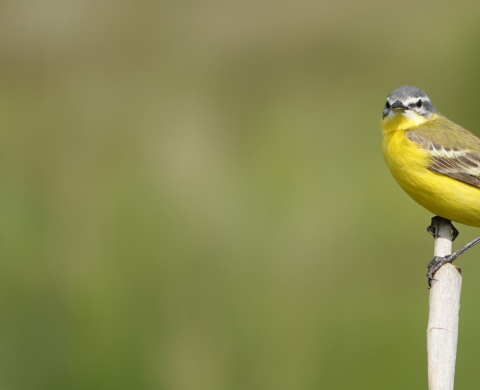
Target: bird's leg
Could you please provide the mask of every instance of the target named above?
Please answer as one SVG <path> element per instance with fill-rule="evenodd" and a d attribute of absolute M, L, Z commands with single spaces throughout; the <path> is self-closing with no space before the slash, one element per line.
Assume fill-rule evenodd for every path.
<path fill-rule="evenodd" d="M 431 219 L 431 224 L 427 227 L 427 231 L 435 238 L 437 238 L 436 229 L 437 223 L 441 220 L 447 221 L 450 225 L 452 229 L 452 242 L 458 237 L 459 233 L 459 232 L 450 220 L 437 216 L 436 216 Z"/>
<path fill-rule="evenodd" d="M 427 231 L 436 239 L 439 238 L 437 228 L 442 224 L 443 226 L 448 225 L 451 229 L 452 241 L 459 235 L 458 231 L 453 225 L 450 220 L 437 216 L 432 218 L 430 226 L 427 227 Z M 429 287 L 431 285 L 432 281 L 436 279 L 433 278 L 434 275 L 444 264 L 453 262 L 455 258 L 451 255 L 444 256 L 446 257 L 434 256 L 433 260 L 427 265 L 428 270 L 427 274 Z"/>
<path fill-rule="evenodd" d="M 433 279 L 434 281 L 433 276 L 444 264 L 448 263 L 452 263 L 455 259 L 466 251 L 480 242 L 480 236 L 479 236 L 458 250 L 454 252 L 450 255 L 442 257 L 435 256 L 432 261 L 428 265 L 428 271 L 427 275 L 429 279 L 429 284 L 430 286 Z M 437 216 L 432 219 L 432 223 L 427 229 L 428 232 L 432 234 L 435 238 L 437 237 L 436 232 L 436 223 L 438 223 L 436 218 L 442 218 Z M 459 233 L 452 225 L 452 233 L 453 239 L 457 237 Z"/>

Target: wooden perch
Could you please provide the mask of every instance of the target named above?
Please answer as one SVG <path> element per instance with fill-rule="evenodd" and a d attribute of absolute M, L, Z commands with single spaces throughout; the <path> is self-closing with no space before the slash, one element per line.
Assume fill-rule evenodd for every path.
<path fill-rule="evenodd" d="M 444 264 L 435 274 L 430 292 L 429 315 L 427 334 L 428 376 L 429 390 L 454 390 L 454 383 L 455 368 L 458 334 L 458 328 L 462 277 L 459 269 L 451 264 Z M 452 227 L 450 221 L 442 218 L 434 218 L 431 223 L 435 225 L 435 240 L 434 255 L 442 258 L 452 253 Z"/>

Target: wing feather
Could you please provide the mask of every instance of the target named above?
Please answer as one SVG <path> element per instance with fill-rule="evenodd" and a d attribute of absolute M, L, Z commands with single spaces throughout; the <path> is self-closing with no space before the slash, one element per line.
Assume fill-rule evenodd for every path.
<path fill-rule="evenodd" d="M 480 140 L 471 133 L 443 117 L 442 119 L 441 126 L 426 126 L 405 132 L 408 138 L 419 145 L 430 153 L 432 158 L 428 169 L 434 172 L 445 175 L 475 187 L 480 188 Z"/>

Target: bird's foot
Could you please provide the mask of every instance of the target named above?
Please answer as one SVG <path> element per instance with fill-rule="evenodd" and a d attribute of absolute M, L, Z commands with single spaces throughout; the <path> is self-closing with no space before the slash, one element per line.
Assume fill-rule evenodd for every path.
<path fill-rule="evenodd" d="M 452 231 L 452 242 L 458 237 L 459 233 L 459 232 L 453 224 L 454 223 L 451 223 Z"/>
<path fill-rule="evenodd" d="M 437 237 L 436 230 L 436 228 L 438 225 L 439 220 L 444 219 L 442 217 L 436 216 L 431 219 L 431 224 L 427 227 L 427 231 L 435 238 Z M 458 237 L 459 233 L 459 232 L 450 220 L 445 219 L 449 223 L 450 223 L 452 231 L 452 242 Z"/>
<path fill-rule="evenodd" d="M 427 274 L 429 287 L 430 286 L 431 288 L 432 282 L 433 281 L 437 280 L 433 278 L 434 274 L 444 265 L 448 263 L 452 263 L 455 259 L 456 257 L 451 255 L 447 255 L 449 256 L 441 257 L 435 256 L 431 262 L 427 265 L 428 270 Z"/>

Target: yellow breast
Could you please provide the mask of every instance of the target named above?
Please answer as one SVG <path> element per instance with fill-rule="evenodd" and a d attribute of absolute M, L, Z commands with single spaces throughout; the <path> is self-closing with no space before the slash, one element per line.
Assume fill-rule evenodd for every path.
<path fill-rule="evenodd" d="M 480 227 L 480 189 L 451 178 L 447 176 L 429 171 L 428 168 L 431 157 L 428 151 L 424 150 L 418 145 L 408 139 L 404 130 L 388 131 L 384 128 L 383 135 L 383 155 L 390 170 L 395 179 L 409 196 L 432 213 L 459 223 Z"/>

